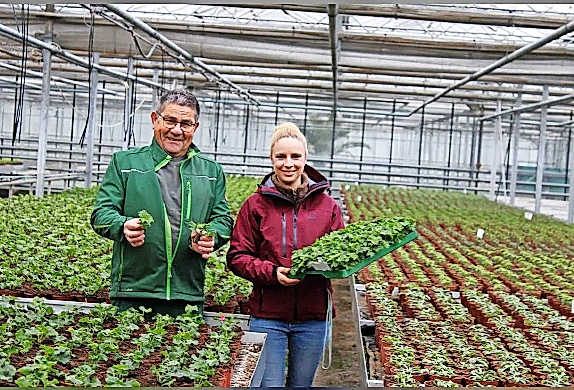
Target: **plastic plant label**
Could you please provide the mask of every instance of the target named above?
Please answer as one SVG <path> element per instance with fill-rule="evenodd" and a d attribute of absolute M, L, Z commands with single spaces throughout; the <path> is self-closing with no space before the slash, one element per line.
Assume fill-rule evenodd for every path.
<path fill-rule="evenodd" d="M 360 202 L 361 202 L 362 198 L 362 196 L 360 195 L 357 196 L 357 201 Z"/>
<path fill-rule="evenodd" d="M 467 189 L 465 189 L 467 188 L 463 189 L 463 194 L 467 194 Z"/>
<path fill-rule="evenodd" d="M 345 190 L 349 190 L 350 189 L 350 185 L 348 184 L 346 185 L 345 186 Z"/>
<path fill-rule="evenodd" d="M 313 268 L 318 271 L 329 271 L 331 270 L 330 266 L 319 258 L 319 260 L 314 262 L 309 262 L 309 265 Z"/>
<path fill-rule="evenodd" d="M 483 229 L 479 228 L 478 230 L 477 228 L 477 232 L 476 234 L 477 238 L 482 239 L 484 235 L 485 231 Z"/>
<path fill-rule="evenodd" d="M 533 213 L 532 212 L 528 212 L 528 211 L 524 213 L 524 217 L 529 220 L 532 220 L 533 216 Z"/>

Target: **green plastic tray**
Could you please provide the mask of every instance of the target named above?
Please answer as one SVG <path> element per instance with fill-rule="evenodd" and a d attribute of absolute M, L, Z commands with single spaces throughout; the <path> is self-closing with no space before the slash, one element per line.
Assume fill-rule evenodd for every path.
<path fill-rule="evenodd" d="M 389 247 L 383 249 L 379 251 L 373 256 L 363 260 L 350 269 L 334 271 L 328 271 L 310 270 L 303 273 L 299 273 L 294 276 L 288 276 L 297 279 L 302 279 L 305 275 L 312 274 L 322 275 L 327 278 L 336 279 L 340 279 L 345 278 L 365 267 L 376 260 L 405 245 L 415 239 L 419 236 L 417 232 L 413 231 L 406 236 L 403 240 Z"/>

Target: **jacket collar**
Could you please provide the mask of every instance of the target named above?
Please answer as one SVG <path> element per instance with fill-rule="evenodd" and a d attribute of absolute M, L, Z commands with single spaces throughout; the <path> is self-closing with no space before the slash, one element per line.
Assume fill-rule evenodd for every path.
<path fill-rule="evenodd" d="M 327 189 L 330 185 L 326 177 L 325 177 L 318 171 L 314 168 L 306 164 L 304 167 L 304 172 L 308 175 L 308 180 L 309 190 L 307 196 L 312 193 L 318 191 Z M 272 180 L 271 177 L 275 172 L 271 172 L 264 177 L 261 182 L 258 186 L 258 192 L 265 195 L 275 195 L 287 199 L 289 199 L 279 192 Z"/>
<path fill-rule="evenodd" d="M 163 150 L 154 137 L 151 142 L 150 149 L 154 162 L 154 166 L 161 162 L 168 158 L 169 155 L 165 150 Z M 201 153 L 199 149 L 196 145 L 192 143 L 189 148 L 187 154 L 187 159 Z"/>

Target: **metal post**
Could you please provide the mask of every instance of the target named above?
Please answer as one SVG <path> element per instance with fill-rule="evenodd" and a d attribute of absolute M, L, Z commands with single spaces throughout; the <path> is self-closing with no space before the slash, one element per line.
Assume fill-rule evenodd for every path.
<path fill-rule="evenodd" d="M 51 52 L 46 49 L 42 49 L 43 63 L 42 94 L 40 126 L 38 146 L 37 167 L 37 177 L 35 189 L 35 195 L 40 198 L 44 193 L 44 173 L 46 164 L 47 150 L 47 138 L 50 102 L 50 90 L 51 68 Z M 54 23 L 52 19 L 48 19 L 45 30 L 44 41 L 47 44 L 52 44 L 53 36 Z M 46 10 L 53 9 L 54 5 L 47 5 Z"/>
<path fill-rule="evenodd" d="M 310 94 L 306 93 L 305 104 L 304 116 L 303 129 L 302 131 L 304 136 L 306 136 L 306 132 L 308 115 L 308 103 L 309 95 Z"/>
<path fill-rule="evenodd" d="M 538 150 L 538 154 L 536 176 L 535 206 L 535 213 L 540 213 L 542 190 L 542 186 L 544 170 L 545 160 L 546 133 L 547 123 L 547 113 L 548 107 L 544 105 L 541 109 L 540 122 L 540 132 Z M 549 96 L 549 92 L 548 85 L 543 85 L 543 95 L 542 100 L 547 100 Z"/>
<path fill-rule="evenodd" d="M 88 124 L 86 134 L 87 145 L 86 152 L 86 172 L 85 187 L 89 189 L 92 187 L 93 162 L 94 148 L 94 126 L 97 95 L 98 79 L 98 73 L 96 68 L 91 68 L 90 84 L 89 105 Z M 95 65 L 99 63 L 100 54 L 95 51 L 92 55 L 92 60 Z"/>
<path fill-rule="evenodd" d="M 510 194 L 510 205 L 515 206 L 516 187 L 518 167 L 518 157 L 520 138 L 521 117 L 521 113 L 519 111 L 515 117 L 515 122 L 512 137 L 513 137 L 512 160 L 511 171 Z M 522 93 L 518 93 L 517 98 L 516 104 L 519 108 L 522 104 Z M 522 84 L 519 86 L 522 87 Z"/>
<path fill-rule="evenodd" d="M 481 159 L 481 155 L 483 138 L 484 122 L 482 121 L 481 120 L 479 128 L 478 141 L 477 154 L 477 158 L 476 169 L 477 167 L 476 175 L 475 188 L 477 188 L 479 184 L 479 181 L 480 169 L 482 166 Z M 477 194 L 477 191 L 475 191 L 475 194 Z"/>
<path fill-rule="evenodd" d="M 245 132 L 244 142 L 243 157 L 243 161 L 245 164 L 246 160 L 247 154 L 248 132 L 249 127 L 250 111 L 250 105 L 248 102 L 246 105 L 247 109 L 246 113 Z"/>
<path fill-rule="evenodd" d="M 493 139 L 494 143 L 493 150 L 493 157 L 491 169 L 490 182 L 490 189 L 489 194 L 490 200 L 495 201 L 496 199 L 496 186 L 498 163 L 498 154 L 499 142 L 498 135 L 501 130 L 502 123 L 501 122 L 501 115 L 496 118 L 495 130 L 493 134 Z M 501 102 L 499 99 L 497 102 L 497 113 L 501 113 Z"/>
<path fill-rule="evenodd" d="M 335 148 L 335 141 L 336 135 L 335 137 L 336 132 L 337 118 L 337 113 L 334 109 L 332 115 L 332 131 L 331 138 L 332 136 L 331 142 L 330 163 L 331 172 L 330 170 L 330 176 L 332 176 L 333 163 Z"/>
<path fill-rule="evenodd" d="M 214 150 L 215 154 L 214 155 L 214 159 L 217 160 L 218 144 L 219 127 L 220 121 L 221 96 L 221 90 L 218 90 L 217 104 L 216 109 L 215 129 Z"/>
<path fill-rule="evenodd" d="M 122 145 L 122 150 L 127 150 L 129 146 L 130 133 L 131 129 L 131 120 L 132 94 L 132 89 L 134 88 L 134 84 L 130 77 L 126 82 L 125 96 L 124 105 L 124 133 Z M 128 61 L 128 67 L 127 72 L 128 76 L 131 76 L 133 72 L 133 58 L 129 56 Z"/>
<path fill-rule="evenodd" d="M 98 159 L 97 170 L 99 171 L 101 167 L 102 151 L 102 143 L 103 133 L 105 106 L 105 93 L 106 92 L 102 93 L 101 102 L 100 119 L 98 143 Z M 106 80 L 103 80 L 102 85 L 102 89 L 105 90 Z M 97 181 L 100 182 L 100 175 L 99 172 L 96 176 Z"/>
<path fill-rule="evenodd" d="M 157 87 L 153 87 L 152 92 L 152 101 L 151 99 L 152 110 L 156 109 L 159 92 L 159 90 Z M 159 70 L 158 68 L 154 68 L 153 73 L 152 80 L 154 83 L 159 84 Z"/>
<path fill-rule="evenodd" d="M 395 117 L 394 114 L 391 118 L 391 130 L 390 141 L 389 162 L 388 170 L 389 174 L 391 172 L 391 168 L 393 152 L 394 136 L 395 121 Z M 396 99 L 393 99 L 393 104 L 392 109 L 393 113 L 395 112 L 396 108 Z M 390 174 L 388 178 L 390 182 Z"/>
<path fill-rule="evenodd" d="M 420 182 L 420 168 L 422 155 L 423 143 L 424 118 L 425 114 L 425 107 L 423 107 L 422 110 L 421 114 L 420 133 L 419 141 L 418 156 L 417 178 L 416 180 L 417 184 Z M 418 190 L 419 186 L 417 186 Z"/>
<path fill-rule="evenodd" d="M 366 126 L 366 117 L 367 103 L 368 101 L 366 97 L 364 99 L 363 111 L 362 122 L 361 143 L 359 170 L 359 179 L 363 178 L 362 177 L 362 165 L 364 149 L 364 142 Z"/>
<path fill-rule="evenodd" d="M 278 119 L 279 101 L 279 97 L 280 95 L 278 91 L 276 95 L 276 99 L 275 122 L 275 126 L 279 125 L 278 124 Z"/>
<path fill-rule="evenodd" d="M 451 167 L 452 145 L 453 132 L 454 118 L 454 114 L 455 106 L 454 101 L 451 106 L 450 126 L 449 131 L 449 135 L 448 154 L 448 158 L 447 165 L 449 169 Z M 446 177 L 450 176 L 450 170 L 446 170 Z M 446 184 L 448 187 L 449 183 L 449 181 L 447 178 L 446 180 Z"/>
<path fill-rule="evenodd" d="M 469 178 L 473 179 L 472 178 L 474 173 L 475 166 L 474 159 L 475 155 L 476 137 L 476 117 L 473 117 L 471 128 L 471 144 L 470 148 L 469 169 Z M 469 188 L 472 184 L 469 180 Z"/>
<path fill-rule="evenodd" d="M 568 219 L 568 223 L 572 224 L 574 221 L 574 155 L 570 155 L 569 162 L 570 179 L 569 190 L 569 200 Z M 570 138 L 570 154 L 574 154 L 574 139 Z M 570 124 L 570 133 L 572 129 L 572 124 Z"/>
<path fill-rule="evenodd" d="M 572 134 L 572 124 L 570 124 L 568 134 L 567 151 L 566 156 L 565 169 L 564 184 L 568 184 L 568 171 L 570 155 L 571 146 Z M 572 123 L 573 115 L 573 111 L 571 111 L 570 114 L 570 123 Z M 564 200 L 566 200 L 566 197 L 564 197 Z"/>

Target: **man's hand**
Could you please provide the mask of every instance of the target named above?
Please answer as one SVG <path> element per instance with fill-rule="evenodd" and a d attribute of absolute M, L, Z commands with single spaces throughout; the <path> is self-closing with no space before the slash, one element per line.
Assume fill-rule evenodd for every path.
<path fill-rule="evenodd" d="M 202 255 L 202 259 L 209 259 L 210 255 L 214 250 L 215 241 L 214 237 L 201 235 L 199 231 L 197 230 L 191 233 L 190 240 L 192 249 L 196 252 Z M 199 240 L 195 243 L 197 235 L 199 235 Z"/>
<path fill-rule="evenodd" d="M 282 267 L 277 267 L 277 278 L 281 285 L 286 286 L 290 286 L 295 285 L 301 281 L 300 279 L 294 279 L 287 277 L 288 272 L 289 274 L 290 268 Z"/>
<path fill-rule="evenodd" d="M 140 218 L 135 218 L 128 220 L 124 223 L 124 227 L 123 231 L 126 238 L 129 243 L 134 247 L 138 247 L 144 244 L 145 240 L 145 234 L 140 222 Z"/>

